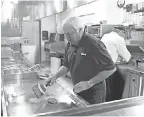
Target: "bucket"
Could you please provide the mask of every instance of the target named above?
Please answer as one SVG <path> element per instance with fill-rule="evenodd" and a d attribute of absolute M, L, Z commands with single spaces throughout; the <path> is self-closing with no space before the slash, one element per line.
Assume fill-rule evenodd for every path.
<path fill-rule="evenodd" d="M 52 75 L 56 73 L 59 69 L 61 65 L 61 59 L 56 57 L 51 57 L 51 70 L 50 68 L 51 72 Z"/>
<path fill-rule="evenodd" d="M 35 64 L 37 56 L 37 54 L 36 45 L 22 45 L 22 53 L 25 54 L 23 53 L 28 53 L 27 55 L 23 55 L 32 63 Z"/>

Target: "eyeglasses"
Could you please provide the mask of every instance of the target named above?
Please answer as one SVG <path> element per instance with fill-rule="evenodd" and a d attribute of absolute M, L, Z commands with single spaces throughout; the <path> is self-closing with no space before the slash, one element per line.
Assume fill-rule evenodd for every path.
<path fill-rule="evenodd" d="M 75 31 L 72 32 L 64 33 L 64 35 L 68 35 L 69 36 L 73 34 L 74 32 Z"/>
<path fill-rule="evenodd" d="M 70 36 L 77 31 L 76 30 L 75 28 L 72 32 L 63 33 L 65 34 L 63 35 Z"/>

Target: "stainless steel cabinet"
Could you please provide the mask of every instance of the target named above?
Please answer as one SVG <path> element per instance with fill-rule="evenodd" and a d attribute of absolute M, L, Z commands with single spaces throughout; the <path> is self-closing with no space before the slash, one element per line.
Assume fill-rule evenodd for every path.
<path fill-rule="evenodd" d="M 119 69 L 120 72 L 125 82 L 124 87 L 122 98 L 125 99 L 123 98 L 127 98 L 139 96 L 143 96 L 144 94 L 144 74 L 140 72 L 136 72 L 132 71 L 129 69 Z"/>
<path fill-rule="evenodd" d="M 129 97 L 133 97 L 140 96 L 144 95 L 144 75 L 143 74 L 139 72 L 135 73 L 133 71 L 129 72 L 131 73 L 129 89 Z"/>

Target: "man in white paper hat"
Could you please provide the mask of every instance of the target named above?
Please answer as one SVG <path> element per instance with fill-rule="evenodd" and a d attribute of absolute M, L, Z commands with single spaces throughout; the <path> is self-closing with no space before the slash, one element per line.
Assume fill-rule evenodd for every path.
<path fill-rule="evenodd" d="M 121 25 L 118 25 L 114 27 L 113 31 L 109 33 L 104 35 L 101 40 L 105 45 L 114 63 L 118 62 L 122 60 L 122 61 L 129 62 L 129 61 L 131 57 L 131 55 L 126 46 L 125 38 L 126 39 L 130 38 L 131 35 L 128 32 L 125 26 Z M 123 90 L 121 89 L 124 89 L 125 90 L 123 85 L 124 83 L 124 82 L 120 75 L 118 71 L 116 71 L 114 75 L 110 78 L 106 80 L 107 84 L 107 90 L 110 90 L 106 92 L 110 92 L 112 93 L 108 93 L 112 95 L 107 97 L 107 101 L 116 100 L 121 99 L 123 94 Z M 127 29 L 128 27 L 128 25 L 126 24 L 123 25 L 127 25 Z M 119 83 L 122 82 L 121 84 Z M 126 80 L 125 81 L 126 83 Z"/>

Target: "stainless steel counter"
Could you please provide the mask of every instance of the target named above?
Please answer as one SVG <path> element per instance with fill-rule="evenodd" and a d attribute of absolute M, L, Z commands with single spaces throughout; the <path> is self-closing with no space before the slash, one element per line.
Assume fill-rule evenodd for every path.
<path fill-rule="evenodd" d="M 2 87 L 2 95 L 3 109 L 6 109 L 4 110 L 3 111 L 5 116 L 21 116 L 38 115 L 41 113 L 45 114 L 46 113 L 55 112 L 69 109 L 71 108 L 86 107 L 87 105 L 84 101 L 80 100 L 77 96 L 69 91 L 64 87 L 61 85 L 59 81 L 58 81 L 53 85 L 52 86 L 47 88 L 46 95 L 45 95 L 39 99 L 37 99 L 32 90 L 32 86 L 38 82 L 40 83 L 44 83 L 45 81 L 40 79 L 37 73 L 37 72 L 26 70 L 32 66 L 32 64 L 21 55 L 21 53 L 13 54 L 7 58 L 6 57 L 2 57 Z M 58 102 L 58 104 L 52 104 L 48 103 L 48 98 L 55 98 Z M 37 102 L 32 102 L 31 99 L 37 100 L 35 101 Z"/>
<path fill-rule="evenodd" d="M 24 75 L 22 78 L 22 80 L 18 79 L 16 79 L 14 82 L 14 79 L 8 81 L 8 82 L 4 80 L 4 86 L 5 98 L 7 107 L 7 111 L 9 116 L 20 116 L 21 114 L 26 116 L 35 114 L 49 112 L 60 111 L 64 109 L 72 108 L 73 107 L 77 107 L 75 101 L 69 97 L 70 96 L 66 94 L 65 90 L 56 83 L 51 87 L 48 87 L 47 90 L 46 95 L 43 97 L 37 100 L 38 102 L 39 103 L 34 103 L 29 100 L 32 98 L 36 98 L 32 90 L 32 86 L 39 81 L 39 82 L 43 82 L 39 80 L 38 77 L 34 77 L 34 75 L 30 73 L 28 77 Z M 53 97 L 57 99 L 59 103 L 54 105 L 47 102 L 47 99 L 51 97 Z M 5 76 L 4 78 L 6 78 Z M 18 78 L 20 77 L 16 77 Z"/>
<path fill-rule="evenodd" d="M 130 98 L 127 99 L 119 100 L 108 102 L 103 103 L 101 104 L 97 104 L 90 106 L 89 106 L 86 108 L 73 109 L 62 112 L 52 113 L 44 115 L 43 116 L 43 117 L 54 116 L 143 116 L 144 114 L 143 107 L 144 109 L 144 97 L 142 96 L 138 97 Z"/>
<path fill-rule="evenodd" d="M 82 115 L 80 116 L 89 115 L 106 115 L 108 114 L 103 114 L 101 113 L 106 113 L 115 109 L 116 111 L 120 109 L 129 107 L 130 106 L 134 106 L 135 104 L 143 104 L 143 99 L 144 101 L 143 97 L 139 99 L 139 98 L 135 100 L 131 99 L 123 100 L 112 102 L 105 103 L 89 106 L 88 105 L 85 101 L 81 99 L 76 95 L 67 89 L 68 88 L 63 85 L 59 78 L 56 83 L 50 87 L 48 87 L 46 91 L 46 95 L 45 95 L 39 99 L 37 99 L 32 90 L 32 86 L 38 82 L 40 83 L 44 83 L 45 81 L 41 79 L 40 78 L 36 72 L 28 70 L 29 68 L 33 66 L 33 64 L 28 61 L 21 53 L 14 52 L 9 49 L 6 46 L 6 49 L 2 47 L 4 55 L 1 59 L 2 63 L 1 65 L 2 71 L 1 70 L 2 78 L 2 106 L 4 117 L 7 116 L 29 116 L 33 115 L 35 116 L 62 115 Z M 119 65 L 119 68 L 126 69 L 130 69 L 135 71 L 140 70 L 143 74 L 143 69 L 139 68 L 135 69 L 134 67 L 125 65 Z M 48 103 L 48 98 L 55 98 L 58 102 L 58 104 L 52 104 Z M 35 101 L 37 102 L 32 102 L 31 99 L 37 100 Z M 142 103 L 139 102 L 139 100 L 142 101 Z M 112 115 L 116 116 L 116 114 L 112 114 Z M 133 102 L 131 103 L 132 100 Z"/>
<path fill-rule="evenodd" d="M 133 66 L 135 65 L 129 64 L 121 64 L 117 65 L 118 69 L 121 69 L 130 70 L 134 72 L 139 72 L 143 74 L 144 74 L 144 64 L 142 63 L 137 67 Z"/>

